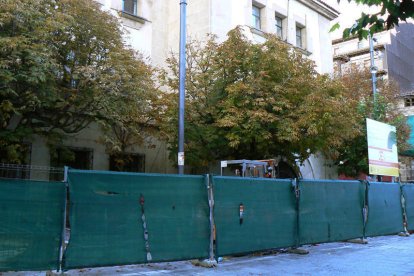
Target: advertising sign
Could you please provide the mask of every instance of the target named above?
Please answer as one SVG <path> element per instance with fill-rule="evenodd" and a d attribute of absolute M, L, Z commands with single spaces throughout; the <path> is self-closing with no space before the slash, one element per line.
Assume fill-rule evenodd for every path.
<path fill-rule="evenodd" d="M 396 128 L 393 126 L 370 119 L 367 118 L 367 132 L 368 148 L 369 170 L 369 174 L 376 175 L 399 176 L 399 170 L 397 146 L 396 135 Z"/>

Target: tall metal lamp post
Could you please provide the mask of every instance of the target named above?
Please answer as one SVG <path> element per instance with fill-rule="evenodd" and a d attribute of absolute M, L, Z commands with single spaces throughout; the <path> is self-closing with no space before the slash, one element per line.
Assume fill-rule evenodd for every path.
<path fill-rule="evenodd" d="M 374 44 L 377 40 L 370 34 L 368 36 L 369 40 L 370 50 L 370 70 L 372 77 L 372 88 L 374 101 L 373 104 L 373 118 L 374 120 L 378 119 L 377 116 L 377 92 L 376 83 L 377 79 L 376 75 L 378 71 L 378 67 L 375 65 L 374 54 Z M 376 180 L 381 182 L 382 177 L 379 175 L 374 177 L 378 178 Z M 394 181 L 394 176 L 392 181 L 393 183 Z"/>
<path fill-rule="evenodd" d="M 179 98 L 178 131 L 178 174 L 184 174 L 184 122 L 185 100 L 185 92 L 186 62 L 186 14 L 187 0 L 180 0 L 180 33 L 179 56 Z"/>
<path fill-rule="evenodd" d="M 378 67 L 376 65 L 375 67 L 374 54 L 374 41 L 376 41 L 377 40 L 371 36 L 373 35 L 369 34 L 368 36 L 369 40 L 370 50 L 370 70 L 372 77 L 372 88 L 374 100 L 373 106 L 374 112 L 374 119 L 378 119 L 376 117 L 377 108 L 376 110 L 377 102 L 377 93 L 376 82 L 377 80 L 376 75 L 378 71 Z"/>

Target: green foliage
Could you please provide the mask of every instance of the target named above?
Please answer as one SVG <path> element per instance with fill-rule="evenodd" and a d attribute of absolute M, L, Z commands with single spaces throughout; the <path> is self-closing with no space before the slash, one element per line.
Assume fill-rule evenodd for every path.
<path fill-rule="evenodd" d="M 381 10 L 377 13 L 373 14 L 368 14 L 362 13 L 360 18 L 357 20 L 355 25 L 350 28 L 346 28 L 343 33 L 343 37 L 346 38 L 350 36 L 356 36 L 360 39 L 367 38 L 369 32 L 372 34 L 386 29 L 390 29 L 398 25 L 400 21 L 406 21 L 411 18 L 414 18 L 414 2 L 411 0 L 372 0 L 348 0 L 348 2 L 353 1 L 359 4 L 363 4 L 369 6 L 380 6 Z"/>
<path fill-rule="evenodd" d="M 124 44 L 120 24 L 116 18 L 101 9 L 99 4 L 92 0 L 1 0 L 0 5 L 0 126 L 1 149 L 8 151 L 13 147 L 31 139 L 36 134 L 49 138 L 49 145 L 58 144 L 64 135 L 77 133 L 92 123 L 97 123 L 104 127 L 105 134 L 102 139 L 108 147 L 108 151 L 121 151 L 135 143 L 142 142 L 146 128 L 152 129 L 150 116 L 151 100 L 156 90 L 152 77 L 152 70 L 139 55 Z M 111 129 L 121 129 L 127 138 L 116 135 Z M 13 156 L 9 162 L 15 161 Z"/>
<path fill-rule="evenodd" d="M 352 127 L 354 117 L 347 101 L 342 92 L 342 86 L 340 82 L 333 81 L 327 76 L 316 73 L 314 63 L 276 37 L 269 35 L 263 44 L 254 44 L 247 39 L 239 27 L 229 32 L 227 41 L 219 44 L 213 36 L 204 44 L 193 42 L 188 44 L 186 96 L 185 148 L 187 165 L 206 166 L 209 162 L 222 159 L 255 159 L 270 158 L 280 155 L 285 157 L 294 165 L 296 160 L 303 161 L 312 154 L 320 151 L 334 155 L 343 144 L 355 134 Z M 176 93 L 165 95 L 165 102 L 169 106 L 164 116 L 165 129 L 173 159 L 177 153 L 176 143 L 178 75 L 178 64 L 176 56 L 172 56 L 167 62 L 170 70 L 164 72 L 164 84 Z"/>

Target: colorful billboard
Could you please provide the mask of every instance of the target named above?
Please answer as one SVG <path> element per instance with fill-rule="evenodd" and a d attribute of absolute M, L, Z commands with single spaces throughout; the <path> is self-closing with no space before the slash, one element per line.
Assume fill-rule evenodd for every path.
<path fill-rule="evenodd" d="M 396 128 L 393 126 L 370 119 L 367 118 L 367 132 L 368 148 L 369 170 L 369 174 L 376 175 L 399 176 L 399 168 L 397 147 L 396 134 Z"/>

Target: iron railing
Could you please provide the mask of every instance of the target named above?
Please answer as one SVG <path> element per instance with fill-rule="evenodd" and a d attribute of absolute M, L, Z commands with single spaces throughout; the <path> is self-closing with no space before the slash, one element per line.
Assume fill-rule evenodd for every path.
<path fill-rule="evenodd" d="M 51 167 L 45 166 L 25 165 L 0 163 L 0 178 L 15 179 L 28 179 L 32 180 L 53 181 L 64 181 L 64 168 Z"/>

